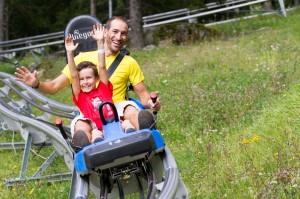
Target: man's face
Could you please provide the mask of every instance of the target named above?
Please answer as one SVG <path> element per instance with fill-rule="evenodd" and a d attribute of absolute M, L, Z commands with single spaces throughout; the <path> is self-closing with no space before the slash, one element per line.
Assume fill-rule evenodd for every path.
<path fill-rule="evenodd" d="M 127 37 L 128 31 L 128 27 L 126 23 L 121 20 L 117 19 L 116 19 L 111 22 L 111 26 L 109 30 L 106 30 L 105 34 L 106 44 L 108 49 L 114 54 L 118 52 L 122 47 L 125 43 L 125 41 Z"/>

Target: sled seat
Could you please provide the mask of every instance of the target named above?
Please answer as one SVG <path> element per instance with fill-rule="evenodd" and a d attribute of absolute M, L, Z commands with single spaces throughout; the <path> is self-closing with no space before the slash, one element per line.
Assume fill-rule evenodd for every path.
<path fill-rule="evenodd" d="M 165 145 L 164 140 L 159 131 L 155 130 L 144 129 L 139 131 L 133 132 L 129 134 L 122 133 L 122 136 L 113 140 L 106 140 L 90 145 L 86 147 L 75 155 L 75 165 L 76 171 L 80 174 L 86 174 L 92 169 L 104 169 L 136 160 L 144 158 L 149 153 L 154 151 L 157 152 L 163 150 Z"/>

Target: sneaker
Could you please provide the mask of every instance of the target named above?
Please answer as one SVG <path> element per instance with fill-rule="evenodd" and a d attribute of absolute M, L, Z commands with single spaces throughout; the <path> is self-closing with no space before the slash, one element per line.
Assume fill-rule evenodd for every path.
<path fill-rule="evenodd" d="M 125 129 L 125 133 L 130 133 L 136 131 L 136 129 L 131 127 Z"/>
<path fill-rule="evenodd" d="M 145 110 L 141 110 L 138 115 L 139 130 L 148 128 L 152 128 L 155 123 L 154 117 L 153 116 L 149 111 Z"/>
<path fill-rule="evenodd" d="M 84 131 L 83 130 L 79 130 L 75 132 L 73 137 L 72 140 L 72 146 L 74 149 L 76 153 L 86 146 L 90 145 L 92 143 L 90 143 L 88 138 Z"/>
<path fill-rule="evenodd" d="M 105 139 L 101 136 L 100 136 L 96 138 L 93 143 L 95 143 L 103 141 Z"/>

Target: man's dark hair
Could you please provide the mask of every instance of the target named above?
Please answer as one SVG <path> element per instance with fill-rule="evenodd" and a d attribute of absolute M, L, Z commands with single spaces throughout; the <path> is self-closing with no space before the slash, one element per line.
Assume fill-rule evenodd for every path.
<path fill-rule="evenodd" d="M 128 23 L 126 19 L 127 18 L 125 18 L 121 16 L 114 16 L 112 17 L 107 21 L 105 26 L 107 30 L 109 30 L 111 26 L 111 22 L 116 19 L 119 20 L 120 20 L 127 24 L 128 28 L 129 27 Z"/>

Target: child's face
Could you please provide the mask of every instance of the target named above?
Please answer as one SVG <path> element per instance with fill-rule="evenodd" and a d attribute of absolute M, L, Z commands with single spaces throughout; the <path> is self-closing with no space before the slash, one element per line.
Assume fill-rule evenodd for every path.
<path fill-rule="evenodd" d="M 84 68 L 86 69 L 82 69 L 79 73 L 79 79 L 80 87 L 83 92 L 90 92 L 96 88 L 96 84 L 98 80 L 95 76 L 92 69 L 90 68 Z"/>

